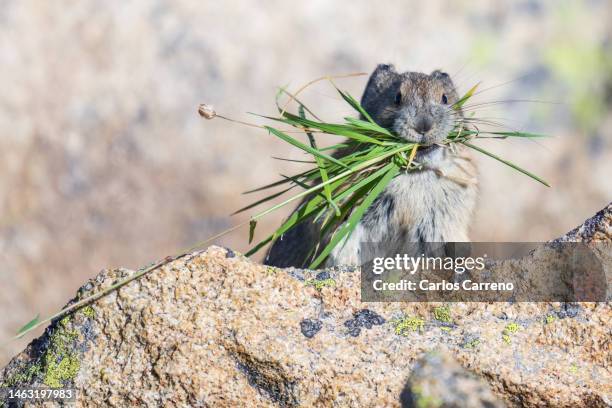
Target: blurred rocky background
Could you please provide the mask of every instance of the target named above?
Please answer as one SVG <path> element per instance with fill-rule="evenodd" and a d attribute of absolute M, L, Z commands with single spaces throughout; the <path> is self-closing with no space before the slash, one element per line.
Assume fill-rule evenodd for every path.
<path fill-rule="evenodd" d="M 482 80 L 479 103 L 529 99 L 536 102 L 508 102 L 483 105 L 476 110 L 479 117 L 502 121 L 509 128 L 547 133 L 554 137 L 540 141 L 494 140 L 479 143 L 544 177 L 554 186 L 549 189 L 486 157 L 477 157 L 481 170 L 481 196 L 471 236 L 474 241 L 541 241 L 560 236 L 606 205 L 612 197 L 612 35 L 612 3 L 608 1 L 390 1 L 379 7 L 369 1 L 307 2 L 259 1 L 53 1 L 0 0 L 0 343 L 39 312 L 45 316 L 61 306 L 83 282 L 104 267 L 137 267 L 178 251 L 247 218 L 228 214 L 258 198 L 240 193 L 276 179 L 278 173 L 295 170 L 295 164 L 273 160 L 269 156 L 304 157 L 262 131 L 218 120 L 204 121 L 195 113 L 200 102 L 212 103 L 225 116 L 258 122 L 244 112 L 275 113 L 274 98 L 278 86 L 287 85 L 293 89 L 320 75 L 371 71 L 378 62 L 394 62 L 399 69 L 429 71 L 440 67 L 451 74 L 462 92 Z M 303 100 L 329 121 L 352 113 L 329 86 L 323 83 L 306 91 Z M 248 248 L 247 231 L 241 230 L 215 242 L 242 251 Z M 261 237 L 288 214 L 284 210 L 261 221 L 257 230 Z M 367 77 L 337 81 L 344 88 L 359 97 Z M 0 349 L 0 366 L 25 345 L 29 338 Z"/>

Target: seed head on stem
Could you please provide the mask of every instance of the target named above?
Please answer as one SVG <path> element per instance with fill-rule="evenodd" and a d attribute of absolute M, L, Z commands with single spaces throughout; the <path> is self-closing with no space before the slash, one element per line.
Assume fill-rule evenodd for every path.
<path fill-rule="evenodd" d="M 198 108 L 198 113 L 203 117 L 208 120 L 212 119 L 217 116 L 217 114 L 212 105 L 202 104 L 200 104 Z"/>

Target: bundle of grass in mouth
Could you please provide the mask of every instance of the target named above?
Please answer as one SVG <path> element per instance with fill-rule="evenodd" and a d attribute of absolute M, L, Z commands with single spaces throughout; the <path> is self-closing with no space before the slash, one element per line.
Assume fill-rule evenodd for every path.
<path fill-rule="evenodd" d="M 496 131 L 483 132 L 476 128 L 474 117 L 467 118 L 461 110 L 474 94 L 478 85 L 473 87 L 455 102 L 445 107 L 450 110 L 454 119 L 451 129 L 443 140 L 433 143 L 410 141 L 376 122 L 358 101 L 346 92 L 338 88 L 331 77 L 325 77 L 311 82 L 293 94 L 282 88 L 277 97 L 278 117 L 263 117 L 273 122 L 283 124 L 283 128 L 272 124 L 263 128 L 284 142 L 288 143 L 310 156 L 311 160 L 298 162 L 312 163 L 312 168 L 290 176 L 284 176 L 281 180 L 247 192 L 251 193 L 273 189 L 281 189 L 236 212 L 248 210 L 282 196 L 289 196 L 285 200 L 255 215 L 250 218 L 249 243 L 252 242 L 258 219 L 297 200 L 301 200 L 300 206 L 274 232 L 251 248 L 246 255 L 252 255 L 266 245 L 278 239 L 301 223 L 317 223 L 320 231 L 319 240 L 313 242 L 306 257 L 310 270 L 319 267 L 338 245 L 343 245 L 375 201 L 394 178 L 405 172 L 422 171 L 425 164 L 418 159 L 429 150 L 443 148 L 453 149 L 455 145 L 461 144 L 497 160 L 530 177 L 548 186 L 546 182 L 533 174 L 473 144 L 472 140 L 485 137 L 502 138 L 514 137 L 527 138 L 541 137 L 532 133 Z M 358 114 L 359 118 L 345 117 L 341 123 L 329 123 L 321 120 L 296 97 L 307 86 L 326 78 L 345 102 Z M 199 113 L 208 119 L 218 116 L 211 107 L 201 104 Z M 285 93 L 290 99 L 284 107 L 279 106 L 278 97 Z M 309 143 L 303 142 L 294 137 L 296 131 L 304 133 Z M 322 148 L 317 144 L 323 140 L 329 144 L 332 137 L 336 139 L 333 145 Z M 297 112 L 290 112 L 286 109 L 290 102 L 297 104 Z M 460 178 L 453 181 L 460 184 L 471 182 Z"/>

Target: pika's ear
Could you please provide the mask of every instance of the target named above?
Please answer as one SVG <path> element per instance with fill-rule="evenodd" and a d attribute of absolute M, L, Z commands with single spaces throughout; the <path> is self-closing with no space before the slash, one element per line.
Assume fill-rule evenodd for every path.
<path fill-rule="evenodd" d="M 451 86 L 449 87 L 454 87 L 452 80 L 449 75 L 448 73 L 439 70 L 435 70 L 429 75 L 432 77 L 441 81 L 446 85 Z"/>
<path fill-rule="evenodd" d="M 364 91 L 361 101 L 362 106 L 367 110 L 370 111 L 373 102 L 379 99 L 380 95 L 384 93 L 394 81 L 398 75 L 393 64 L 379 64 L 371 75 Z"/>

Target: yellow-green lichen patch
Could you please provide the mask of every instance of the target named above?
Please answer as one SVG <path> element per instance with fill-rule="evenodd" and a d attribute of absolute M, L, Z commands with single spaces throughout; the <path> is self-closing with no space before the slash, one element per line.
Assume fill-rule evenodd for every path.
<path fill-rule="evenodd" d="M 425 320 L 419 317 L 407 316 L 403 318 L 392 320 L 394 327 L 395 334 L 407 336 L 410 332 L 423 331 L 424 327 Z"/>
<path fill-rule="evenodd" d="M 95 317 L 95 311 L 92 306 L 87 306 L 82 309 L 82 314 L 83 312 L 84 316 L 91 319 L 91 318 Z"/>
<path fill-rule="evenodd" d="M 310 279 L 305 282 L 306 287 L 307 286 L 312 286 L 317 290 L 321 290 L 325 287 L 334 287 L 336 283 L 334 279 L 332 278 L 328 278 L 326 279 L 321 280 L 315 279 Z"/>
<path fill-rule="evenodd" d="M 45 376 L 43 381 L 47 386 L 55 388 L 60 387 L 64 384 L 65 381 L 72 380 L 78 372 L 80 368 L 80 362 L 76 356 L 72 354 L 62 356 L 59 362 L 52 355 L 48 355 L 46 364 L 47 364 Z"/>
<path fill-rule="evenodd" d="M 4 382 L 0 383 L 0 387 L 14 387 L 22 385 L 26 385 L 32 383 L 32 379 L 36 377 L 41 371 L 41 365 L 37 362 L 36 362 L 28 366 L 24 366 L 14 371 L 14 372 L 10 377 L 6 378 Z"/>
<path fill-rule="evenodd" d="M 450 333 L 452 330 L 452 328 L 450 327 L 443 326 L 439 328 L 441 329 L 441 330 L 445 332 Z"/>
<path fill-rule="evenodd" d="M 78 336 L 78 332 L 67 328 L 69 320 L 66 316 L 56 328 L 56 329 L 50 336 L 49 345 L 42 358 L 44 378 L 43 379 L 44 384 L 50 387 L 61 387 L 65 382 L 73 379 L 76 375 L 80 367 L 80 363 L 76 350 L 75 352 L 74 344 Z"/>
<path fill-rule="evenodd" d="M 521 327 L 518 323 L 513 322 L 514 323 L 512 323 L 507 324 L 502 332 L 502 339 L 506 344 L 510 344 L 511 342 L 511 335 L 517 332 Z"/>
<path fill-rule="evenodd" d="M 579 368 L 577 364 L 573 363 L 574 364 L 571 364 L 568 371 L 572 374 L 577 374 Z"/>
<path fill-rule="evenodd" d="M 441 322 L 448 323 L 452 323 L 451 311 L 449 306 L 440 306 L 435 308 L 434 309 L 434 318 L 439 321 Z"/>
<path fill-rule="evenodd" d="M 54 326 L 47 336 L 42 353 L 31 362 L 24 362 L 22 366 L 15 370 L 13 375 L 6 379 L 2 385 L 10 387 L 25 385 L 30 385 L 40 381 L 49 387 L 56 388 L 61 387 L 72 381 L 77 374 L 80 368 L 80 363 L 78 351 L 76 345 L 79 334 L 77 330 L 69 328 L 70 320 L 70 316 L 66 316 Z"/>
<path fill-rule="evenodd" d="M 550 314 L 546 316 L 545 320 L 546 324 L 552 324 L 556 319 L 557 318 L 553 315 L 550 315 Z"/>
<path fill-rule="evenodd" d="M 279 271 L 279 268 L 271 266 L 266 266 L 266 272 L 265 270 L 266 275 L 270 276 L 273 275 Z"/>

